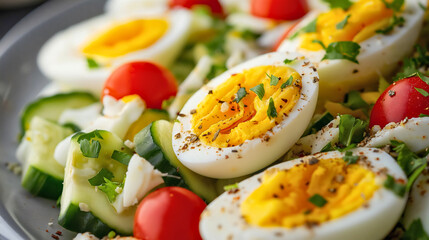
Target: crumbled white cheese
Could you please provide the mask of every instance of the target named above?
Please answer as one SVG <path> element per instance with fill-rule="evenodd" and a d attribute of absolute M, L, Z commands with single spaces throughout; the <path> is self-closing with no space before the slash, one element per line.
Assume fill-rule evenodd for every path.
<path fill-rule="evenodd" d="M 115 208 L 119 214 L 127 208 L 132 206 L 136 204 L 152 189 L 158 185 L 164 182 L 162 178 L 162 174 L 158 170 L 154 169 L 153 165 L 143 158 L 136 154 L 134 154 L 130 161 L 128 165 L 128 169 L 126 175 L 126 179 L 121 193 L 117 196 L 116 201 L 112 204 Z"/>
<path fill-rule="evenodd" d="M 79 209 L 84 212 L 89 212 L 90 210 L 89 206 L 85 203 L 81 203 L 83 202 L 79 203 Z"/>

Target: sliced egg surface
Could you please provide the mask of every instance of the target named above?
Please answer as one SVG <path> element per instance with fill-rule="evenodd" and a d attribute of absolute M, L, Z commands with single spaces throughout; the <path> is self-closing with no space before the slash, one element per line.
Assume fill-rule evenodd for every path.
<path fill-rule="evenodd" d="M 105 5 L 106 12 L 114 14 L 127 14 L 132 13 L 153 14 L 160 13 L 164 12 L 168 10 L 168 0 L 137 0 L 139 1 L 133 0 L 108 0 Z"/>
<path fill-rule="evenodd" d="M 392 9 L 387 8 L 382 0 L 358 0 L 347 10 L 336 8 L 323 12 L 315 10 L 309 13 L 294 30 L 297 35 L 284 40 L 277 50 L 282 51 L 297 51 L 311 60 L 317 68 L 320 78 L 320 101 L 319 105 L 323 105 L 324 101 L 328 100 L 342 102 L 345 94 L 351 90 L 357 90 L 367 88 L 376 87 L 380 75 L 387 76 L 397 69 L 401 60 L 411 53 L 422 26 L 424 14 L 424 10 L 419 5 L 426 6 L 426 0 L 406 0 L 402 10 L 395 15 L 404 19 L 404 23 L 400 26 L 396 26 L 388 34 L 376 33 L 377 30 L 386 29 L 391 24 L 394 13 Z M 312 41 L 319 40 L 327 47 L 331 43 L 343 41 L 353 41 L 360 45 L 360 52 L 356 58 L 359 63 L 341 59 L 330 59 L 322 60 L 326 52 L 319 43 Z M 315 31 L 310 29 L 300 30 L 312 23 L 316 19 Z"/>
<path fill-rule="evenodd" d="M 357 162 L 349 164 L 344 160 L 346 154 L 336 151 L 317 154 L 278 164 L 237 184 L 237 188 L 227 191 L 210 203 L 201 215 L 200 230 L 203 239 L 244 239 L 248 240 L 259 239 L 327 239 L 331 240 L 342 239 L 383 239 L 397 223 L 406 204 L 407 196 L 400 197 L 382 186 L 388 174 L 398 182 L 406 183 L 407 179 L 401 168 L 390 155 L 378 149 L 366 148 L 358 148 L 351 151 L 353 157 L 358 158 Z"/>
<path fill-rule="evenodd" d="M 158 15 L 147 15 L 138 13 L 118 14 L 104 14 L 82 22 L 58 33 L 45 43 L 38 56 L 38 64 L 43 74 L 65 88 L 89 90 L 98 95 L 101 93 L 104 82 L 115 68 L 124 63 L 139 60 L 148 60 L 166 66 L 172 63 L 183 47 L 188 37 L 191 24 L 192 16 L 188 10 L 178 9 Z"/>
<path fill-rule="evenodd" d="M 200 89 L 190 98 L 182 109 L 174 125 L 172 142 L 174 151 L 179 160 L 190 169 L 202 175 L 215 178 L 229 178 L 236 177 L 251 173 L 265 167 L 281 157 L 300 137 L 309 123 L 314 112 L 318 93 L 318 74 L 313 65 L 306 59 L 298 54 L 282 52 L 275 52 L 259 56 L 235 67 L 214 79 Z"/>

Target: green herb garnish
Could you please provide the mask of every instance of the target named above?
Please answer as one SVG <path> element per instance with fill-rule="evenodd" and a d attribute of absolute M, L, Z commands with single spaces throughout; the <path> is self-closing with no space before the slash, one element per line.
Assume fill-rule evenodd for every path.
<path fill-rule="evenodd" d="M 416 92 L 417 91 L 425 97 L 429 96 L 429 93 L 423 89 L 419 88 L 415 88 Z"/>
<path fill-rule="evenodd" d="M 403 26 L 404 22 L 405 24 L 405 19 L 402 17 L 397 17 L 395 14 L 391 19 L 390 24 L 386 27 L 383 29 L 376 30 L 376 33 L 383 34 L 387 34 L 391 32 L 397 26 Z"/>
<path fill-rule="evenodd" d="M 419 117 L 429 117 L 429 115 L 425 114 L 420 114 Z"/>
<path fill-rule="evenodd" d="M 250 89 L 252 91 L 258 96 L 260 100 L 262 100 L 265 94 L 264 86 L 262 83 Z"/>
<path fill-rule="evenodd" d="M 347 151 L 345 154 L 345 156 L 343 158 L 346 163 L 348 163 L 345 165 L 355 164 L 359 158 L 358 156 L 353 156 L 353 153 L 351 151 Z"/>
<path fill-rule="evenodd" d="M 273 86 L 277 85 L 280 79 L 279 77 L 273 75 L 269 75 L 267 72 L 266 75 L 270 80 L 270 85 Z"/>
<path fill-rule="evenodd" d="M 104 183 L 105 183 L 105 179 L 111 180 L 114 176 L 113 173 L 108 170 L 104 168 L 102 168 L 95 176 L 89 179 L 88 178 L 89 183 L 93 186 L 99 186 Z"/>
<path fill-rule="evenodd" d="M 420 167 L 426 163 L 426 159 L 424 157 L 420 158 L 417 154 L 410 150 L 406 144 L 395 140 L 391 140 L 391 144 L 394 148 L 392 149 L 398 154 L 397 161 L 400 166 L 404 171 L 407 176 L 410 176 L 416 169 Z"/>
<path fill-rule="evenodd" d="M 425 7 L 424 4 L 423 5 L 420 1 L 418 4 L 420 8 L 424 11 L 428 10 L 427 9 L 426 5 Z"/>
<path fill-rule="evenodd" d="M 359 63 L 357 59 L 358 54 L 359 56 L 360 50 L 360 45 L 357 43 L 350 41 L 345 41 L 335 42 L 331 43 L 327 48 L 321 41 L 316 40 L 312 42 L 318 43 L 324 48 L 326 52 L 322 60 L 332 59 L 344 59 L 355 63 Z"/>
<path fill-rule="evenodd" d="M 95 69 L 100 68 L 100 66 L 94 59 L 87 57 L 86 59 L 87 65 L 89 69 Z"/>
<path fill-rule="evenodd" d="M 344 28 L 347 24 L 348 23 L 348 19 L 349 19 L 351 15 L 350 14 L 346 16 L 345 19 L 340 22 L 336 25 L 336 29 L 340 30 Z"/>
<path fill-rule="evenodd" d="M 275 118 L 277 117 L 277 113 L 274 103 L 272 96 L 269 101 L 269 105 L 267 111 L 267 116 L 270 118 L 268 119 Z"/>
<path fill-rule="evenodd" d="M 322 0 L 325 2 L 329 4 L 331 9 L 334 8 L 341 8 L 345 10 L 346 10 L 352 6 L 354 4 L 349 0 Z"/>
<path fill-rule="evenodd" d="M 286 87 L 291 85 L 293 81 L 293 76 L 290 76 L 288 80 L 281 85 L 281 89 L 287 88 Z"/>
<path fill-rule="evenodd" d="M 386 7 L 391 9 L 395 12 L 400 12 L 403 5 L 405 1 L 406 0 L 394 0 L 391 2 L 387 2 L 386 0 L 382 0 Z"/>
<path fill-rule="evenodd" d="M 80 141 L 80 149 L 84 157 L 93 158 L 98 158 L 100 150 L 101 150 L 101 145 L 99 141 L 97 140 L 90 140 L 84 139 Z"/>
<path fill-rule="evenodd" d="M 236 97 L 233 101 L 237 103 L 238 103 L 249 93 L 247 93 L 245 88 L 243 87 L 241 87 L 237 92 Z"/>
<path fill-rule="evenodd" d="M 384 187 L 389 190 L 396 194 L 397 196 L 402 197 L 405 195 L 406 191 L 406 186 L 403 184 L 397 183 L 394 178 L 390 175 L 387 175 L 387 178 L 384 183 Z"/>
<path fill-rule="evenodd" d="M 129 163 L 131 158 L 132 158 L 132 155 L 128 154 L 129 153 L 122 152 L 115 150 L 114 150 L 111 156 L 112 159 L 117 161 L 123 164 L 128 166 Z"/>
<path fill-rule="evenodd" d="M 301 33 L 309 33 L 316 32 L 317 30 L 317 18 L 315 19 L 307 25 L 293 34 L 290 38 L 290 39 L 294 39 L 295 38 Z"/>
<path fill-rule="evenodd" d="M 404 233 L 401 238 L 401 240 L 429 240 L 429 236 L 425 231 L 420 218 L 415 220 L 414 220 L 409 227 Z"/>
<path fill-rule="evenodd" d="M 227 185 L 223 187 L 225 192 L 226 191 L 234 190 L 239 188 L 238 183 L 234 183 L 234 184 Z"/>
<path fill-rule="evenodd" d="M 352 116 L 347 114 L 340 116 L 339 131 L 339 141 L 342 145 L 346 147 L 352 144 L 356 144 L 362 141 L 364 137 L 365 131 L 368 124 L 368 122 L 367 121 L 363 121 Z"/>
<path fill-rule="evenodd" d="M 106 178 L 104 178 L 104 182 L 105 181 L 101 186 L 98 186 L 98 189 L 104 192 L 107 196 L 109 200 L 109 202 L 113 203 L 118 195 L 119 194 L 116 189 L 119 188 L 123 188 L 123 184 L 115 182 L 113 182 Z"/>
<path fill-rule="evenodd" d="M 314 205 L 321 208 L 322 207 L 327 203 L 327 200 L 320 195 L 318 194 L 314 194 L 313 196 L 308 199 L 308 201 L 312 203 Z"/>
<path fill-rule="evenodd" d="M 297 59 L 286 59 L 283 61 L 285 64 L 289 64 L 295 61 Z"/>
<path fill-rule="evenodd" d="M 370 105 L 362 99 L 362 98 L 359 92 L 357 91 L 350 91 L 346 96 L 346 100 L 344 104 L 343 105 L 353 110 L 360 109 L 369 110 Z"/>

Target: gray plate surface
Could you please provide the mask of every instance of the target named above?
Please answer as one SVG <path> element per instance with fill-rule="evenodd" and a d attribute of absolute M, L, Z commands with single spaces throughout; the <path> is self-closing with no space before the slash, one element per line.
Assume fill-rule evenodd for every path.
<path fill-rule="evenodd" d="M 16 25 L 0 42 L 0 239 L 11 239 L 15 240 L 26 239 L 54 239 L 50 236 L 57 231 L 63 232 L 61 239 L 70 239 L 76 235 L 63 229 L 56 223 L 59 209 L 55 207 L 55 201 L 33 197 L 20 187 L 20 177 L 15 175 L 6 169 L 6 162 L 16 162 L 15 151 L 18 144 L 17 138 L 19 131 L 19 117 L 21 109 L 30 101 L 34 100 L 37 94 L 49 81 L 38 70 L 36 63 L 37 54 L 44 42 L 48 40 L 54 33 L 68 26 L 101 13 L 104 5 L 105 0 L 57 0 L 48 2 L 37 9 Z M 47 224 L 53 222 L 52 227 Z"/>

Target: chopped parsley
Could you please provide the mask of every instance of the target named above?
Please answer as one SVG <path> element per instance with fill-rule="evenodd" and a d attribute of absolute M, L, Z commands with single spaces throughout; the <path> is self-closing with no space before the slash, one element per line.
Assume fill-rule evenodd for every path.
<path fill-rule="evenodd" d="M 317 18 L 315 19 L 307 25 L 296 32 L 290 37 L 290 39 L 294 39 L 295 38 L 301 33 L 309 33 L 316 32 L 317 30 Z"/>
<path fill-rule="evenodd" d="M 352 116 L 347 114 L 340 116 L 339 131 L 339 143 L 343 145 L 345 147 L 347 147 L 352 144 L 356 144 L 362 141 L 364 137 L 366 128 L 368 124 L 368 122 L 367 121 L 363 121 Z"/>
<path fill-rule="evenodd" d="M 407 176 L 409 176 L 418 168 L 426 163 L 426 159 L 424 157 L 420 158 L 417 154 L 410 150 L 406 144 L 395 140 L 391 140 L 391 144 L 394 148 L 392 149 L 398 154 L 397 161 L 398 163 L 404 171 Z"/>
<path fill-rule="evenodd" d="M 258 96 L 260 100 L 262 100 L 265 94 L 264 86 L 262 83 L 250 89 L 252 91 Z"/>
<path fill-rule="evenodd" d="M 92 140 L 82 139 L 80 142 L 80 149 L 84 157 L 93 158 L 97 158 L 99 157 L 99 153 L 101 149 L 101 145 L 99 141 L 97 140 Z"/>
<path fill-rule="evenodd" d="M 295 61 L 297 59 L 286 59 L 283 61 L 285 64 L 289 64 Z"/>
<path fill-rule="evenodd" d="M 354 4 L 349 0 L 322 0 L 327 3 L 328 3 L 331 9 L 334 8 L 341 8 L 345 10 L 346 10 L 352 6 Z"/>
<path fill-rule="evenodd" d="M 309 202 L 316 206 L 321 208 L 322 207 L 327 203 L 327 200 L 320 195 L 319 194 L 315 194 L 307 200 L 309 201 Z"/>
<path fill-rule="evenodd" d="M 349 19 L 351 15 L 350 14 L 346 16 L 345 19 L 340 22 L 336 25 L 336 29 L 339 30 L 343 29 L 347 24 L 348 23 L 348 19 Z"/>
<path fill-rule="evenodd" d="M 355 63 L 359 63 L 357 59 L 358 54 L 359 56 L 360 50 L 360 46 L 359 44 L 352 41 L 342 41 L 330 43 L 328 47 L 325 46 L 322 42 L 318 40 L 314 40 L 313 43 L 318 43 L 324 48 L 326 52 L 322 60 L 333 59 L 344 59 Z"/>
<path fill-rule="evenodd" d="M 397 196 L 402 197 L 405 195 L 406 191 L 406 186 L 403 184 L 397 183 L 394 178 L 390 175 L 387 175 L 387 178 L 384 183 L 384 187 L 389 190 L 396 194 Z"/>
<path fill-rule="evenodd" d="M 270 80 L 270 85 L 272 86 L 276 86 L 278 83 L 280 79 L 280 78 L 274 75 L 269 75 L 267 72 L 266 75 Z"/>
<path fill-rule="evenodd" d="M 424 170 L 427 166 L 427 163 L 425 163 L 418 168 L 408 177 L 408 181 L 406 186 L 406 190 L 409 191 L 416 180 Z"/>
<path fill-rule="evenodd" d="M 223 187 L 225 192 L 226 191 L 234 190 L 239 188 L 238 183 L 234 183 L 234 184 L 227 185 Z"/>
<path fill-rule="evenodd" d="M 390 2 L 391 1 L 387 2 L 386 0 L 382 0 L 386 7 L 393 10 L 395 12 L 400 12 L 401 9 L 405 1 L 406 0 L 394 0 Z"/>
<path fill-rule="evenodd" d="M 281 85 L 281 89 L 287 88 L 286 87 L 291 85 L 293 81 L 293 76 L 290 76 L 288 80 Z"/>
<path fill-rule="evenodd" d="M 267 111 L 267 116 L 270 118 L 268 119 L 275 118 L 277 117 L 277 113 L 274 103 L 272 96 L 269 101 L 269 105 Z"/>
<path fill-rule="evenodd" d="M 419 88 L 415 88 L 415 90 L 419 92 L 419 93 L 425 97 L 428 97 L 429 95 L 429 93 L 423 89 Z"/>
<path fill-rule="evenodd" d="M 104 192 L 108 198 L 109 200 L 109 202 L 113 203 L 116 199 L 116 198 L 119 193 L 117 190 L 117 188 L 123 188 L 123 183 L 113 182 L 106 178 L 104 178 L 104 182 L 105 181 L 102 185 L 98 186 L 98 189 Z"/>
<path fill-rule="evenodd" d="M 245 88 L 243 87 L 241 87 L 237 92 L 236 97 L 233 101 L 237 103 L 238 103 L 249 93 L 247 93 Z"/>
<path fill-rule="evenodd" d="M 360 158 L 357 156 L 353 156 L 353 153 L 351 151 L 347 151 L 345 154 L 345 156 L 343 158 L 344 160 L 347 164 L 348 165 L 357 163 L 357 160 Z"/>
<path fill-rule="evenodd" d="M 99 186 L 104 183 L 105 183 L 105 179 L 111 180 L 114 176 L 113 173 L 108 170 L 104 168 L 102 168 L 95 176 L 89 179 L 88 178 L 89 183 L 93 186 Z"/>
<path fill-rule="evenodd" d="M 381 34 L 387 34 L 391 32 L 396 26 L 403 26 L 404 22 L 405 24 L 405 19 L 403 17 L 399 17 L 395 15 L 391 18 L 390 24 L 386 27 L 383 29 L 376 30 L 375 32 Z"/>
<path fill-rule="evenodd" d="M 344 104 L 343 105 L 353 110 L 360 109 L 362 109 L 368 111 L 370 107 L 370 105 L 362 99 L 362 98 L 359 92 L 357 91 L 350 91 L 346 96 L 346 100 Z"/>
<path fill-rule="evenodd" d="M 117 161 L 123 164 L 128 166 L 129 163 L 131 158 L 132 158 L 132 155 L 128 154 L 129 153 L 122 152 L 115 150 L 114 150 L 111 156 L 112 159 Z"/>
<path fill-rule="evenodd" d="M 89 69 L 96 69 L 101 67 L 94 59 L 87 57 L 86 59 L 87 65 Z"/>
<path fill-rule="evenodd" d="M 419 71 L 420 68 L 429 66 L 429 55 L 427 55 L 427 49 L 419 45 L 416 45 L 416 50 L 418 55 L 415 57 L 405 58 L 403 62 L 403 65 L 400 72 L 395 76 L 393 80 L 395 81 L 413 76 L 417 75 L 419 77 L 425 82 L 429 85 L 429 78 L 425 76 L 421 73 Z"/>
<path fill-rule="evenodd" d="M 425 231 L 421 221 L 421 219 L 417 219 L 413 221 L 409 227 L 404 233 L 401 238 L 403 240 L 429 240 L 429 236 Z"/>
<path fill-rule="evenodd" d="M 425 114 L 420 114 L 419 117 L 429 117 L 429 115 Z"/>

